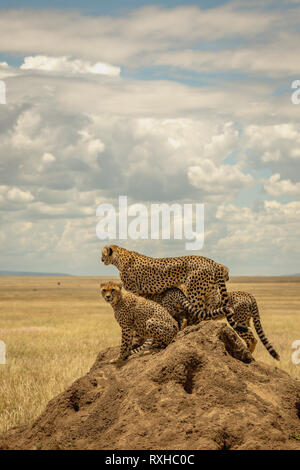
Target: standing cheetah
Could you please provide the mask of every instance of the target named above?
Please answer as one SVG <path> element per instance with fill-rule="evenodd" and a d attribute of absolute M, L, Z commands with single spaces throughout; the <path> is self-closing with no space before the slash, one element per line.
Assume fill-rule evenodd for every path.
<path fill-rule="evenodd" d="M 111 245 L 103 248 L 102 253 L 102 260 L 106 266 L 112 264 L 117 267 L 120 273 L 120 277 L 126 289 L 138 295 L 158 294 L 170 288 L 177 287 L 184 293 L 193 310 L 200 319 L 205 319 L 208 314 L 207 308 L 215 287 L 217 285 L 221 294 L 222 304 L 214 314 L 224 314 L 230 325 L 237 331 L 247 331 L 247 327 L 237 324 L 233 318 L 233 312 L 232 308 L 228 307 L 228 296 L 224 276 L 224 270 L 226 268 L 212 260 L 201 256 L 185 256 L 173 258 L 153 258 L 131 251 L 125 249 L 115 245 Z"/>
<path fill-rule="evenodd" d="M 168 311 L 178 323 L 181 328 L 183 325 L 192 324 L 198 320 L 198 316 L 194 317 L 194 308 L 189 303 L 186 297 L 180 289 L 176 288 L 170 288 L 159 294 L 149 294 L 144 296 L 159 303 L 168 310 Z M 218 287 L 216 285 L 212 291 L 212 295 L 209 299 L 208 304 L 208 311 L 207 315 L 210 316 L 209 312 L 221 307 L 220 303 L 221 303 Z M 220 268 L 223 274 L 224 281 L 229 281 L 229 271 L 227 267 L 220 264 Z M 224 312 L 218 314 L 224 316 Z M 233 317 L 236 321 L 237 318 Z M 218 301 L 215 301 L 216 297 Z"/>
<path fill-rule="evenodd" d="M 260 319 L 259 311 L 255 297 L 251 294 L 243 291 L 235 291 L 228 293 L 229 299 L 229 306 L 233 308 L 235 318 L 238 323 L 248 327 L 250 326 L 250 321 L 252 317 L 255 329 L 261 341 L 270 354 L 277 360 L 280 360 L 280 357 L 266 337 L 263 331 Z M 257 342 L 249 327 L 248 332 L 237 332 L 243 338 L 251 352 L 253 352 L 256 346 Z M 211 302 L 211 317 L 212 319 L 216 318 L 213 312 L 220 304 L 221 300 L 220 294 L 215 290 L 215 295 Z"/>
<path fill-rule="evenodd" d="M 266 337 L 263 331 L 260 319 L 259 311 L 255 297 L 249 293 L 241 291 L 228 292 L 229 303 L 228 304 L 233 310 L 233 315 L 235 322 L 248 328 L 248 332 L 238 332 L 238 335 L 245 341 L 250 352 L 254 352 L 257 342 L 250 328 L 250 321 L 252 317 L 255 329 L 261 341 L 268 351 L 276 360 L 280 360 L 280 357 Z M 188 325 L 195 323 L 189 312 L 190 306 L 185 296 L 180 289 L 173 288 L 167 290 L 161 294 L 150 296 L 151 299 L 157 302 L 167 309 L 172 316 L 179 322 L 181 327 L 183 323 Z M 216 287 L 214 294 L 210 301 L 209 310 L 212 312 L 216 311 L 221 301 L 221 297 Z M 216 315 L 208 313 L 207 319 L 220 319 L 224 317 L 222 314 Z"/>
<path fill-rule="evenodd" d="M 147 299 L 152 300 L 158 303 L 164 307 L 177 322 L 180 329 L 185 325 L 189 324 L 193 324 L 192 316 L 190 314 L 187 307 L 189 305 L 186 297 L 180 289 L 176 288 L 170 288 L 161 293 L 157 294 L 149 294 L 145 296 Z"/>
<path fill-rule="evenodd" d="M 179 330 L 176 322 L 168 312 L 167 310 L 157 303 L 123 290 L 121 285 L 112 281 L 101 283 L 100 287 L 101 293 L 105 300 L 110 303 L 114 311 L 114 315 L 122 330 L 122 339 L 120 353 L 118 358 L 112 362 L 121 361 L 127 359 L 132 352 L 132 343 L 134 331 L 142 339 L 148 339 L 147 344 L 143 344 L 143 349 L 148 346 L 155 347 L 165 347 L 173 340 Z"/>

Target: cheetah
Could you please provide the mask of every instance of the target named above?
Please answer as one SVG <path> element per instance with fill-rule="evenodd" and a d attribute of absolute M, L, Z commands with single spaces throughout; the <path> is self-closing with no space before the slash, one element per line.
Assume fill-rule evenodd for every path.
<path fill-rule="evenodd" d="M 265 335 L 261 324 L 259 311 L 255 297 L 250 293 L 242 291 L 234 291 L 228 293 L 229 301 L 229 306 L 233 308 L 235 320 L 240 324 L 248 327 L 248 332 L 237 332 L 246 343 L 251 353 L 253 352 L 256 346 L 257 342 L 250 328 L 250 320 L 253 319 L 254 327 L 261 341 L 270 354 L 277 360 L 280 360 L 280 356 L 276 351 Z M 215 295 L 211 301 L 211 315 L 209 318 L 215 319 L 222 318 L 221 316 L 217 317 L 214 316 L 213 311 L 217 308 L 221 301 L 220 294 L 215 290 Z"/>
<path fill-rule="evenodd" d="M 180 330 L 185 326 L 193 323 L 192 319 L 187 307 L 189 305 L 186 297 L 180 289 L 176 288 L 170 288 L 161 293 L 157 294 L 151 294 L 145 295 L 145 299 L 146 298 L 153 301 L 158 303 L 164 307 L 176 321 L 178 324 Z"/>
<path fill-rule="evenodd" d="M 266 337 L 263 331 L 260 319 L 259 311 L 255 297 L 249 293 L 241 291 L 235 291 L 227 293 L 229 300 L 228 304 L 233 310 L 233 317 L 236 322 L 248 328 L 248 332 L 238 332 L 238 334 L 245 342 L 251 353 L 254 352 L 257 342 L 250 328 L 250 320 L 253 319 L 254 327 L 261 341 L 270 354 L 277 360 L 280 360 L 280 357 Z M 181 328 L 194 323 L 192 318 L 189 313 L 189 304 L 185 296 L 180 289 L 174 288 L 167 290 L 161 294 L 150 297 L 155 301 L 164 306 L 177 321 Z M 211 298 L 209 308 L 212 312 L 217 309 L 221 301 L 220 293 L 216 287 L 213 297 Z M 217 320 L 223 318 L 224 314 L 214 315 L 208 314 L 207 319 L 213 319 Z"/>
<path fill-rule="evenodd" d="M 103 247 L 102 254 L 102 261 L 106 265 L 112 264 L 118 268 L 121 280 L 125 288 L 129 291 L 138 295 L 144 296 L 150 294 L 159 294 L 168 289 L 176 287 L 180 289 L 185 295 L 194 315 L 204 320 L 208 314 L 207 308 L 215 286 L 217 285 L 221 294 L 221 305 L 214 314 L 224 314 L 231 327 L 238 331 L 242 331 L 247 332 L 247 327 L 237 324 L 233 317 L 233 312 L 232 308 L 228 307 L 228 296 L 225 282 L 224 273 L 228 269 L 210 259 L 200 256 L 186 256 L 170 258 L 152 258 L 126 249 L 115 245 Z"/>
<path fill-rule="evenodd" d="M 100 283 L 100 290 L 103 297 L 106 302 L 110 303 L 114 311 L 114 315 L 122 330 L 122 339 L 119 357 L 110 362 L 120 362 L 125 360 L 133 353 L 138 352 L 132 349 L 132 343 L 134 332 L 141 338 L 146 341 L 138 351 L 139 353 L 147 347 L 150 349 L 166 347 L 175 337 L 178 331 L 178 327 L 176 322 L 164 307 L 155 302 L 136 295 L 130 292 L 124 291 L 121 284 L 111 281 Z"/>
<path fill-rule="evenodd" d="M 168 311 L 178 323 L 180 328 L 187 325 L 194 323 L 197 319 L 192 317 L 194 310 L 188 302 L 186 297 L 180 289 L 176 288 L 171 288 L 159 294 L 149 294 L 144 297 L 146 297 L 157 302 L 167 309 Z M 220 264 L 220 268 L 223 273 L 224 281 L 229 281 L 229 271 L 227 267 Z M 220 307 L 220 299 L 218 296 L 218 301 L 216 302 L 209 300 L 208 304 L 209 310 L 212 310 L 212 306 L 215 306 L 215 308 Z M 215 287 L 212 294 L 212 299 L 214 299 L 219 293 L 218 287 Z"/>

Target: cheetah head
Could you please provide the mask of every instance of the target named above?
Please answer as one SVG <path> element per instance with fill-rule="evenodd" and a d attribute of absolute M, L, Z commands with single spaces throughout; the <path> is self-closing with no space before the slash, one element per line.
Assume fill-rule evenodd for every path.
<path fill-rule="evenodd" d="M 117 303 L 121 296 L 121 293 L 122 285 L 123 284 L 112 281 L 107 281 L 109 282 L 104 282 L 100 284 L 100 288 L 101 294 L 106 302 L 107 302 L 113 305 Z"/>
<path fill-rule="evenodd" d="M 117 249 L 119 248 L 115 245 L 109 245 L 111 246 L 107 246 L 102 249 L 102 254 L 101 261 L 104 262 L 105 265 L 113 264 L 115 258 L 117 254 Z"/>

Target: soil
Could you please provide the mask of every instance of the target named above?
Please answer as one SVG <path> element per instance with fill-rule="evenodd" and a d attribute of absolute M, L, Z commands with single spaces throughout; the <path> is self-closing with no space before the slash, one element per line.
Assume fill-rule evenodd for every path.
<path fill-rule="evenodd" d="M 100 352 L 91 370 L 83 377 L 75 381 L 69 388 L 49 402 L 45 410 L 32 425 L 12 429 L 0 442 L 0 449 L 185 449 L 193 450 L 200 449 L 228 450 L 233 449 L 300 449 L 300 383 L 281 370 L 255 361 L 235 332 L 226 324 L 209 321 L 185 329 L 178 334 L 176 340 L 164 350 L 139 357 L 133 357 L 120 366 L 109 363 L 118 353 L 118 348 L 109 348 Z"/>

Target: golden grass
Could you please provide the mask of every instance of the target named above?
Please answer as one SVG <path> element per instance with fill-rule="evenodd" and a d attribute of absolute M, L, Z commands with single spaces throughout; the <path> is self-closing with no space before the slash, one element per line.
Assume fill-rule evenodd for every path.
<path fill-rule="evenodd" d="M 93 364 L 97 354 L 101 349 L 119 344 L 120 338 L 120 330 L 113 317 L 112 309 L 99 297 L 99 277 L 0 277 L 0 337 L 7 345 L 7 365 L 0 365 L 0 434 L 14 426 L 29 423 L 42 412 L 49 400 L 62 391 L 77 378 L 85 374 Z M 268 338 L 281 356 L 281 362 L 274 361 L 259 341 L 255 354 L 256 359 L 284 369 L 294 377 L 300 379 L 300 365 L 293 365 L 291 359 L 291 344 L 296 339 L 300 339 L 300 319 L 299 315 L 300 299 L 300 279 L 283 278 L 279 280 L 259 278 L 237 278 L 229 283 L 229 290 L 243 290 L 253 293 L 257 298 L 261 313 L 263 328 Z"/>
<path fill-rule="evenodd" d="M 258 304 L 263 329 L 268 339 L 279 354 L 281 359 L 280 362 L 273 359 L 259 340 L 252 324 L 252 328 L 254 333 L 258 340 L 254 355 L 255 359 L 280 368 L 287 372 L 293 377 L 300 380 L 300 365 L 294 365 L 291 359 L 292 351 L 292 344 L 294 340 L 300 340 L 300 277 L 290 278 L 283 277 L 279 278 L 261 278 L 257 277 L 250 279 L 245 277 L 245 282 L 241 282 L 241 278 L 235 278 L 229 283 L 228 287 L 230 291 L 235 290 L 247 291 L 254 295 Z"/>

